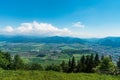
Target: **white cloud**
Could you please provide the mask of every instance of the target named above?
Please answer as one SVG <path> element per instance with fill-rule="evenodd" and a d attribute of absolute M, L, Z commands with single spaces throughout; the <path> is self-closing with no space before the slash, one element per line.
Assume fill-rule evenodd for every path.
<path fill-rule="evenodd" d="M 22 23 L 19 27 L 14 30 L 18 31 L 20 33 L 30 33 L 33 29 L 32 23 Z M 16 31 L 16 33 L 17 33 L 17 32 Z"/>
<path fill-rule="evenodd" d="M 82 28 L 86 27 L 80 22 L 77 22 L 73 23 L 74 28 L 75 27 Z"/>
<path fill-rule="evenodd" d="M 5 27 L 3 30 L 2 28 L 2 32 L 6 32 L 10 33 L 14 31 L 14 29 L 10 26 Z"/>
<path fill-rule="evenodd" d="M 79 31 L 75 31 L 72 27 L 71 29 L 66 28 L 62 28 L 62 29 L 52 25 L 53 24 L 45 23 L 39 23 L 35 21 L 34 21 L 30 23 L 21 23 L 20 26 L 16 27 L 11 26 L 7 26 L 3 28 L 0 28 L 0 34 L 9 35 L 23 35 L 38 36 L 65 36 L 80 37 L 94 37 L 96 36 L 94 33 L 94 35 L 90 33 L 84 33 Z M 76 25 L 74 24 L 75 27 L 80 27 L 80 24 L 82 28 L 83 27 L 85 26 L 79 22 L 77 22 Z"/>
<path fill-rule="evenodd" d="M 14 28 L 10 26 L 5 27 L 4 29 L 0 29 L 0 34 L 9 34 L 7 33 L 11 34 L 15 35 L 13 34 L 18 35 L 32 35 L 47 36 L 57 36 L 55 35 L 60 36 L 70 36 L 72 33 L 69 29 L 65 28 L 61 29 L 56 27 L 51 24 L 47 23 L 39 23 L 35 21 L 31 23 L 23 23 L 19 25 L 21 26 L 19 26 L 15 28 Z"/>

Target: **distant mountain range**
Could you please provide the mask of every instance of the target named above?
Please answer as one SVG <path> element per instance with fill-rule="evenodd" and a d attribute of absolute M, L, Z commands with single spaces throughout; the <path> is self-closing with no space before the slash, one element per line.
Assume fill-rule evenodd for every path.
<path fill-rule="evenodd" d="M 106 46 L 116 47 L 120 47 L 120 37 L 108 37 L 100 39 L 97 41 L 98 44 Z"/>
<path fill-rule="evenodd" d="M 28 43 L 26 42 L 31 43 L 29 42 L 38 43 L 65 43 L 70 44 L 77 43 L 82 44 L 87 43 L 91 44 L 92 43 L 101 45 L 105 46 L 120 47 L 120 37 L 112 37 L 100 38 L 86 39 L 79 38 L 67 37 L 56 36 L 48 37 L 42 37 L 28 36 L 6 36 L 0 35 L 0 41 L 8 42 L 19 43 Z"/>
<path fill-rule="evenodd" d="M 86 40 L 78 38 L 66 37 L 55 36 L 49 37 L 42 37 L 28 36 L 2 36 L 4 35 L 0 36 L 0 41 L 8 42 L 19 43 L 28 43 L 26 42 L 30 43 L 28 42 L 39 43 L 68 43 L 66 44 L 78 43 L 82 44 L 86 42 Z"/>

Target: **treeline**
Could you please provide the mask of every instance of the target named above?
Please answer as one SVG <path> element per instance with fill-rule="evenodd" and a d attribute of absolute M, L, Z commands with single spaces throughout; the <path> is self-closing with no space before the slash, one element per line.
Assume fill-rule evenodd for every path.
<path fill-rule="evenodd" d="M 75 59 L 74 55 L 71 59 L 70 58 L 68 62 L 62 61 L 63 62 L 59 65 L 55 65 L 53 64 L 48 66 L 46 69 L 47 70 L 60 71 L 68 73 L 78 73 L 82 72 L 87 73 L 92 73 L 96 72 L 99 73 L 114 74 L 120 74 L 120 57 L 117 63 L 117 66 L 114 62 L 113 64 L 112 57 L 110 56 L 103 56 L 105 55 L 100 56 L 97 54 L 92 54 L 90 55 L 82 55 L 79 60 L 75 60 Z"/>
<path fill-rule="evenodd" d="M 112 58 L 111 56 L 100 56 L 97 54 L 86 55 L 82 55 L 80 58 L 80 60 L 75 60 L 75 59 L 74 55 L 71 59 L 70 58 L 68 62 L 66 61 L 62 61 L 62 63 L 58 65 L 52 64 L 47 66 L 43 68 L 40 64 L 36 63 L 30 63 L 28 64 L 23 62 L 23 61 L 19 55 L 15 55 L 13 58 L 8 52 L 1 52 L 0 50 L 0 68 L 4 69 L 5 70 L 45 70 L 47 71 L 51 70 L 61 72 L 72 73 L 70 72 L 74 73 L 78 73 L 81 72 L 90 73 L 97 72 L 101 73 L 114 74 L 119 74 L 120 70 L 119 72 L 120 66 L 120 57 L 117 63 L 117 66 L 113 63 Z"/>
<path fill-rule="evenodd" d="M 101 56 L 101 57 L 97 54 L 93 54 L 89 55 L 85 55 L 87 56 L 83 55 L 81 56 L 83 57 L 79 58 L 81 59 L 76 61 L 73 55 L 72 59 L 69 59 L 68 63 L 66 63 L 63 61 L 61 65 L 62 67 L 63 72 L 72 72 L 76 73 L 80 72 L 91 73 L 95 72 L 106 73 L 114 73 L 117 68 L 117 65 L 116 67 L 112 60 L 111 56 Z M 119 65 L 118 67 L 120 67 Z"/>
<path fill-rule="evenodd" d="M 16 55 L 12 57 L 8 52 L 4 52 L 0 51 L 0 68 L 4 69 L 5 70 L 43 70 L 42 66 L 40 64 L 36 63 L 28 64 L 24 63 L 24 62 L 19 55 Z"/>

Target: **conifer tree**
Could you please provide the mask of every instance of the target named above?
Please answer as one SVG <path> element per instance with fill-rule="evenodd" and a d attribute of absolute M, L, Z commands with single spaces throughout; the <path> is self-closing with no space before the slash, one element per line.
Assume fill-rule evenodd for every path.
<path fill-rule="evenodd" d="M 75 70 L 76 65 L 75 58 L 73 55 L 71 63 L 71 69 L 73 73 Z"/>
<path fill-rule="evenodd" d="M 98 66 L 99 62 L 100 64 L 99 56 L 100 55 L 96 54 L 94 60 L 94 67 Z"/>
<path fill-rule="evenodd" d="M 68 72 L 68 68 L 69 68 L 67 64 L 66 64 L 64 60 L 63 60 L 60 66 L 61 66 L 63 72 Z"/>
<path fill-rule="evenodd" d="M 76 68 L 77 68 L 76 72 L 81 72 L 81 64 L 79 60 L 77 62 Z"/>
<path fill-rule="evenodd" d="M 85 72 L 89 73 L 92 72 L 93 72 L 94 63 L 93 60 L 94 57 L 92 53 L 91 55 L 87 55 L 86 58 L 86 62 L 85 60 L 86 67 Z"/>
<path fill-rule="evenodd" d="M 102 61 L 104 59 L 104 55 L 102 55 L 101 58 Z"/>
<path fill-rule="evenodd" d="M 117 66 L 120 70 L 120 56 L 117 62 Z"/>
<path fill-rule="evenodd" d="M 71 60 L 69 58 L 68 65 L 68 72 L 72 72 L 71 67 Z"/>
<path fill-rule="evenodd" d="M 83 55 L 80 60 L 81 66 L 81 71 L 84 72 L 86 67 L 85 60 L 85 56 Z"/>
<path fill-rule="evenodd" d="M 89 71 L 87 72 L 92 72 L 94 67 L 94 55 L 92 54 L 90 55 L 89 66 Z"/>
<path fill-rule="evenodd" d="M 89 68 L 89 62 L 90 58 L 89 60 L 89 55 L 87 55 L 85 61 L 85 66 L 86 64 L 85 71 L 86 72 L 88 72 Z"/>

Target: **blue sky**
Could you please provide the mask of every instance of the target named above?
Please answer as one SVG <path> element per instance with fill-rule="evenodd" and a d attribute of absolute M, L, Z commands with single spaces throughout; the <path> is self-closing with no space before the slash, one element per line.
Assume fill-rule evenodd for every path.
<path fill-rule="evenodd" d="M 120 36 L 120 31 L 119 33 L 120 27 L 120 22 L 119 24 L 120 18 L 120 0 L 0 0 L 0 34 L 9 34 L 14 35 L 12 34 L 21 35 L 30 35 L 49 36 L 53 36 L 57 35 L 64 36 L 83 37 L 97 37 L 116 36 Z"/>

